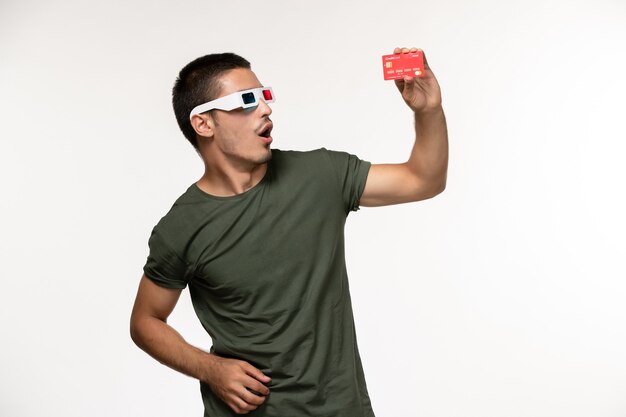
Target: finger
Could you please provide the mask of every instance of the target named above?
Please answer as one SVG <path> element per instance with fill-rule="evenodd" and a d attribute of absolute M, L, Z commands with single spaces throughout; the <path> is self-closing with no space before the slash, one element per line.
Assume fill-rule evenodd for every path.
<path fill-rule="evenodd" d="M 250 364 L 246 362 L 244 362 L 243 368 L 246 373 L 247 374 L 260 381 L 266 383 L 270 381 L 271 379 L 270 377 L 265 375 L 261 371 Z"/>
<path fill-rule="evenodd" d="M 257 406 L 263 404 L 266 398 L 265 396 L 261 396 L 254 394 L 246 389 L 245 390 L 245 386 L 239 393 L 240 396 L 243 401 L 248 404 L 251 405 Z"/>
<path fill-rule="evenodd" d="M 417 52 L 418 50 L 418 48 L 414 47 L 413 46 L 410 50 L 411 53 Z"/>
<path fill-rule="evenodd" d="M 413 94 L 413 90 L 415 87 L 415 82 L 416 78 L 412 78 L 407 76 L 404 76 L 404 88 L 402 92 L 403 97 L 404 96 L 409 96 Z"/>
<path fill-rule="evenodd" d="M 403 79 L 397 79 L 393 81 L 401 94 L 403 92 L 405 83 Z"/>
<path fill-rule="evenodd" d="M 242 399 L 236 396 L 234 396 L 231 401 L 232 402 L 234 407 L 230 407 L 238 414 L 244 414 L 244 412 L 248 412 L 253 410 L 257 408 L 257 406 L 254 406 L 247 403 Z"/>
<path fill-rule="evenodd" d="M 425 70 L 426 69 L 430 69 L 425 53 L 422 49 L 418 49 L 423 52 L 422 53 L 424 65 Z"/>
<path fill-rule="evenodd" d="M 394 54 L 398 54 L 401 53 L 402 49 L 398 47 L 397 46 L 394 50 Z"/>
<path fill-rule="evenodd" d="M 250 390 L 257 395 L 263 395 L 261 396 L 269 395 L 270 391 L 270 389 L 266 386 L 255 379 L 248 376 L 244 383 L 245 386 Z"/>

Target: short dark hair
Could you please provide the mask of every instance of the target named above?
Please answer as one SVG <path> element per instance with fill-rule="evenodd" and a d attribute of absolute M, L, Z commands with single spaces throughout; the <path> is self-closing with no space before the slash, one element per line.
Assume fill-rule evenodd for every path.
<path fill-rule="evenodd" d="M 185 66 L 180 72 L 175 82 L 172 92 L 172 102 L 176 119 L 183 134 L 199 154 L 196 133 L 190 122 L 189 115 L 193 108 L 205 102 L 210 101 L 218 97 L 221 87 L 218 81 L 219 77 L 225 72 L 237 68 L 251 68 L 250 62 L 236 54 L 229 52 L 205 55 L 194 60 Z"/>

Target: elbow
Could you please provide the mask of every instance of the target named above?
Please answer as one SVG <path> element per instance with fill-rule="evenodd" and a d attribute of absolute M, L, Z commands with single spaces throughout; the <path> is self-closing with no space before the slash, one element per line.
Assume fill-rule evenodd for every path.
<path fill-rule="evenodd" d="M 135 322 L 131 319 L 131 322 L 129 328 L 129 334 L 131 339 L 135 344 L 135 345 L 139 346 L 140 342 L 140 333 L 137 326 Z"/>
<path fill-rule="evenodd" d="M 154 344 L 155 337 L 161 329 L 161 325 L 166 322 L 151 315 L 137 313 L 132 315 L 130 320 L 129 333 L 131 339 L 135 344 L 136 346 L 145 351 L 148 351 L 149 347 Z"/>
<path fill-rule="evenodd" d="M 445 190 L 446 186 L 446 181 L 447 179 L 445 175 L 438 181 L 434 182 L 433 189 L 433 197 L 437 195 L 442 193 Z"/>
<path fill-rule="evenodd" d="M 445 180 L 438 188 L 436 194 L 435 192 L 435 196 L 442 193 L 445 190 L 446 186 Z"/>
<path fill-rule="evenodd" d="M 144 336 L 145 334 L 144 328 L 145 326 L 145 321 L 140 319 L 141 318 L 133 314 L 130 319 L 129 334 L 132 341 L 139 347 L 143 349 L 144 344 L 143 342 L 145 338 Z"/>
<path fill-rule="evenodd" d="M 147 352 L 148 347 L 149 343 L 149 338 L 143 326 L 134 324 L 131 322 L 130 330 L 129 334 L 131 339 L 136 346 L 140 349 Z"/>
<path fill-rule="evenodd" d="M 441 181 L 434 181 L 426 183 L 425 182 L 421 182 L 416 191 L 412 193 L 413 197 L 412 201 L 419 201 L 432 198 L 440 194 L 445 190 L 446 186 L 445 180 Z"/>
<path fill-rule="evenodd" d="M 426 200 L 437 196 L 442 193 L 446 188 L 446 186 L 444 184 L 442 187 L 436 188 L 431 192 L 428 195 L 425 199 Z"/>

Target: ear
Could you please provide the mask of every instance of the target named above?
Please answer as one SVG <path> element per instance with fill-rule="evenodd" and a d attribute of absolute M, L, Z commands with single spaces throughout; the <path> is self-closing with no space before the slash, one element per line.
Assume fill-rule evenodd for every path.
<path fill-rule="evenodd" d="M 201 115 L 195 115 L 191 118 L 190 122 L 193 128 L 198 135 L 202 137 L 212 137 L 214 134 L 214 129 L 215 123 L 209 112 Z"/>

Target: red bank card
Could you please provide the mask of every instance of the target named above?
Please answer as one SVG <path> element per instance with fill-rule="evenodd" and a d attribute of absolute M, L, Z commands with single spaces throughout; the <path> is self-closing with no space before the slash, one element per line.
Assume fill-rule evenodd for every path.
<path fill-rule="evenodd" d="M 401 79 L 406 75 L 412 77 L 424 77 L 423 51 L 416 51 L 418 52 L 403 53 L 386 55 L 382 56 L 382 60 L 384 75 L 384 80 L 390 80 Z"/>

